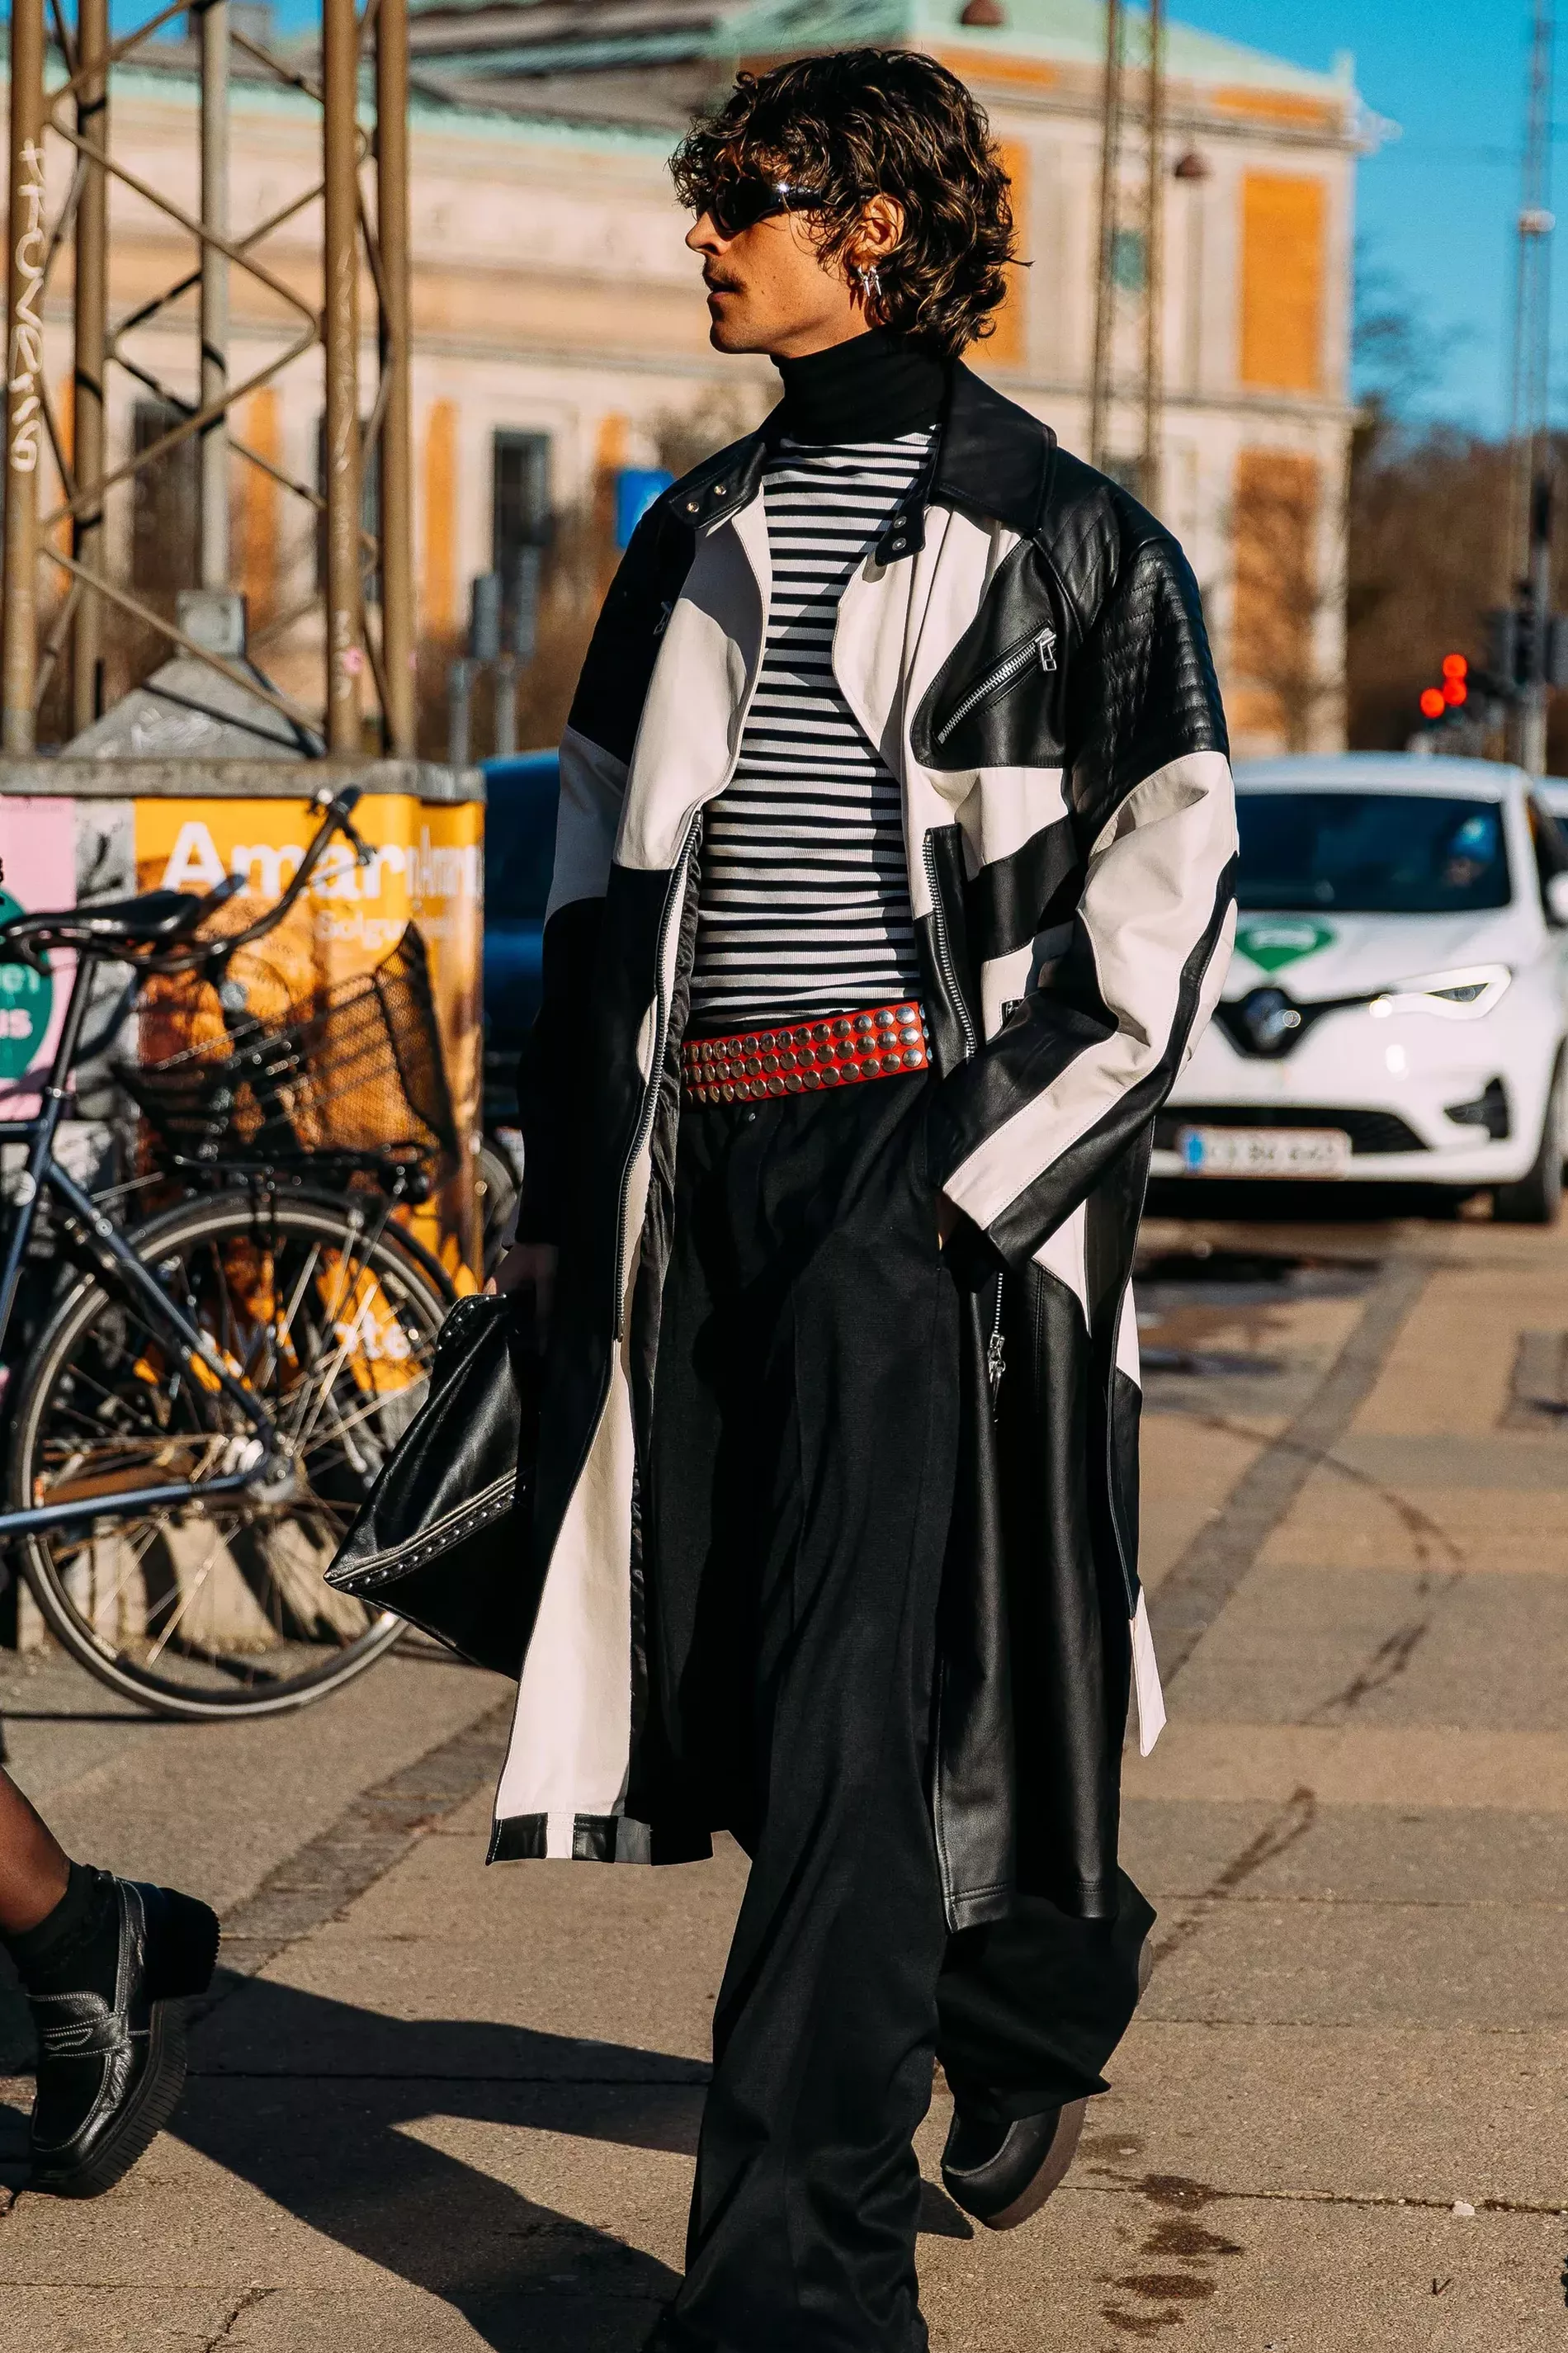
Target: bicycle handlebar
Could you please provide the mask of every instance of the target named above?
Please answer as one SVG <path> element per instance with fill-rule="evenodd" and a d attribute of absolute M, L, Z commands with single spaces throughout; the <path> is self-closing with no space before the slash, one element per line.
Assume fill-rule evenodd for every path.
<path fill-rule="evenodd" d="M 149 968 L 167 972 L 192 968 L 199 963 L 219 963 L 278 926 L 307 889 L 331 839 L 340 833 L 353 845 L 360 866 L 371 864 L 374 854 L 352 823 L 352 814 L 362 796 L 362 787 L 351 784 L 332 797 L 324 786 L 314 796 L 314 805 L 322 810 L 321 823 L 306 849 L 298 870 L 279 899 L 252 923 L 216 941 L 194 943 L 191 946 L 144 959 Z M 226 902 L 240 887 L 244 878 L 237 875 L 229 878 L 206 897 L 198 923 L 208 910 Z"/>

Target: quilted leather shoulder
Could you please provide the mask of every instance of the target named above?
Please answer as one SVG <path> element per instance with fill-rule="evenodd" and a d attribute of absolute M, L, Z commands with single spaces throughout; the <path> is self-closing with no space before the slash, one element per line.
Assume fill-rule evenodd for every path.
<path fill-rule="evenodd" d="M 1047 497 L 1033 536 L 1049 563 L 1074 613 L 1080 643 L 1089 640 L 1106 607 L 1135 573 L 1190 575 L 1178 541 L 1121 484 L 1068 451 L 1058 448 Z M 1191 591 L 1194 612 L 1197 610 L 1195 585 Z"/>

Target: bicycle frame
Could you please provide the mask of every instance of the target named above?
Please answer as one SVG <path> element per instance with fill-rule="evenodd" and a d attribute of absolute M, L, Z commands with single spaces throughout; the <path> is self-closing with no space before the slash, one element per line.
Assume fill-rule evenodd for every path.
<path fill-rule="evenodd" d="M 231 1373 L 217 1345 L 169 1299 L 120 1232 L 55 1157 L 53 1145 L 68 1096 L 70 1071 L 79 1045 L 95 966 L 107 958 L 79 949 L 74 980 L 47 1080 L 40 1090 L 40 1109 L 31 1121 L 0 1121 L 0 1144 L 26 1142 L 29 1147 L 26 1166 L 16 1187 L 16 1210 L 0 1273 L 0 1348 L 7 1335 L 42 1190 L 51 1188 L 123 1282 L 128 1292 L 172 1337 L 187 1369 L 201 1362 L 204 1381 L 214 1381 L 238 1409 L 256 1434 L 245 1450 L 258 1449 L 242 1468 L 206 1479 L 123 1490 L 71 1503 L 0 1512 L 0 1539 L 150 1508 L 242 1491 L 268 1468 L 277 1450 L 277 1432 L 265 1406 Z"/>

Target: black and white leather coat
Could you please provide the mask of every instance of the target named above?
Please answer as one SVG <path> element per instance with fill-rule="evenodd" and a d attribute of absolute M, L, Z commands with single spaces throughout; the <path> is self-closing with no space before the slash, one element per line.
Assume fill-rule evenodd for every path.
<path fill-rule="evenodd" d="M 960 365 L 928 464 L 843 594 L 832 658 L 846 700 L 900 783 L 911 891 L 939 1084 L 931 1121 L 935 1175 L 966 1224 L 965 1453 L 944 1610 L 931 1798 L 949 1919 L 954 1928 L 1003 1915 L 1020 1887 L 1090 1919 L 1114 1912 L 1121 1746 L 1133 1685 L 1146 1750 L 1163 1717 L 1137 1567 L 1138 1354 L 1129 1277 L 1155 1115 L 1216 999 L 1229 954 L 1237 832 L 1224 718 L 1193 575 L 1173 539 L 1122 490 L 1059 448 L 1051 431 Z M 521 1075 L 529 1171 L 522 1235 L 563 1243 L 541 1445 L 528 1640 L 513 1734 L 498 1795 L 492 1856 L 683 1861 L 694 1853 L 640 1745 L 647 1678 L 636 1467 L 647 1433 L 672 1212 L 672 1170 L 703 812 L 731 776 L 764 641 L 771 570 L 760 478 L 767 426 L 668 491 L 639 525 L 600 617 L 562 747 L 560 824 L 544 944 L 545 999 Z"/>

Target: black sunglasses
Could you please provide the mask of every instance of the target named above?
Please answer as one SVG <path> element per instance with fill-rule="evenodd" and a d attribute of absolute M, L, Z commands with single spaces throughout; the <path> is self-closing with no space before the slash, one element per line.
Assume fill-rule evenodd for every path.
<path fill-rule="evenodd" d="M 701 206 L 721 237 L 729 240 L 763 220 L 787 213 L 822 210 L 827 201 L 821 191 L 755 174 L 729 182 L 708 193 Z"/>

